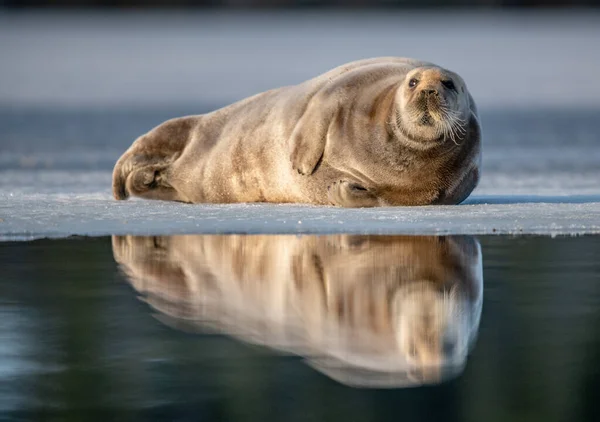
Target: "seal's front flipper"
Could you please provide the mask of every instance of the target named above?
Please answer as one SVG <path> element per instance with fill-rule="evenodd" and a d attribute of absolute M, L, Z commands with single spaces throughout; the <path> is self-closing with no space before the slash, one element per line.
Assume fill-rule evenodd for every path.
<path fill-rule="evenodd" d="M 380 205 L 380 202 L 377 196 L 361 185 L 357 183 L 344 180 L 334 182 L 328 186 L 328 200 L 334 205 L 345 207 L 374 207 Z"/>
<path fill-rule="evenodd" d="M 290 158 L 293 168 L 299 173 L 303 175 L 310 175 L 314 173 L 321 163 L 325 149 L 329 127 L 333 121 L 334 113 L 330 110 L 324 109 L 318 98 L 314 98 L 309 105 L 304 113 L 295 126 L 290 138 Z"/>
<path fill-rule="evenodd" d="M 306 175 L 311 175 L 316 169 L 321 161 L 324 149 L 325 140 L 317 136 L 316 138 L 308 137 L 305 134 L 299 133 L 292 137 L 292 152 L 290 156 L 292 166 L 299 174 Z"/>

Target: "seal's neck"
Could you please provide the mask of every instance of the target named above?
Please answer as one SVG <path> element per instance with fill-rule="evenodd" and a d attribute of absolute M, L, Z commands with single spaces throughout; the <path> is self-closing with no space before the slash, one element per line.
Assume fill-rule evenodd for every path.
<path fill-rule="evenodd" d="M 374 98 L 371 103 L 372 104 L 369 116 L 371 123 L 378 125 L 382 124 L 388 127 L 390 122 L 390 118 L 395 111 L 396 93 L 399 88 L 399 84 L 395 83 L 391 84 L 387 83 L 382 87 Z"/>

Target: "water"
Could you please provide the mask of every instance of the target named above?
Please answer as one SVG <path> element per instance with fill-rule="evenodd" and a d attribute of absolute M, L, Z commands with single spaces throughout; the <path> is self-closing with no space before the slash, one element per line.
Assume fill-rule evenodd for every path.
<path fill-rule="evenodd" d="M 415 236 L 124 236 L 0 243 L 2 301 L 0 305 L 0 420 L 121 420 L 144 419 L 189 420 L 387 420 L 394 418 L 429 420 L 513 420 L 596 421 L 600 413 L 596 395 L 600 384 L 600 291 L 600 237 Z"/>

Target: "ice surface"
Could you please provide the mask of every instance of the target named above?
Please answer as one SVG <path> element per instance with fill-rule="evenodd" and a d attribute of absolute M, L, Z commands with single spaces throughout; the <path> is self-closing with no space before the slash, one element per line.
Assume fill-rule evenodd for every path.
<path fill-rule="evenodd" d="M 538 234 L 579 234 L 600 233 L 600 195 L 597 188 L 600 177 L 595 174 L 596 189 L 587 188 L 566 178 L 553 179 L 547 195 L 517 194 L 508 195 L 501 193 L 510 190 L 503 176 L 494 181 L 490 176 L 464 204 L 457 206 L 413 207 L 396 207 L 369 209 L 347 209 L 311 206 L 258 204 L 212 205 L 192 205 L 135 199 L 123 202 L 113 200 L 109 194 L 110 172 L 58 172 L 38 171 L 33 179 L 30 172 L 8 171 L 3 175 L 24 180 L 22 189 L 0 189 L 0 240 L 58 237 L 72 235 L 207 233 L 359 233 L 384 234 L 398 233 L 413 234 L 487 234 L 491 233 Z M 516 189 L 527 193 L 528 189 Z"/>
<path fill-rule="evenodd" d="M 20 13 L 0 16 L 0 240 L 73 235 L 200 233 L 451 233 L 455 234 L 514 233 L 568 234 L 600 233 L 600 138 L 597 128 L 600 111 L 600 85 L 597 80 L 600 66 L 600 13 L 566 14 L 535 15 L 448 14 L 329 14 L 313 15 L 165 14 L 84 15 Z M 170 117 L 201 113 L 262 90 L 302 81 L 346 61 L 382 55 L 407 55 L 437 62 L 463 74 L 480 108 L 484 134 L 483 177 L 475 193 L 461 206 L 359 209 L 287 205 L 190 205 L 137 200 L 118 202 L 110 197 L 110 172 L 115 161 L 134 138 Z"/>

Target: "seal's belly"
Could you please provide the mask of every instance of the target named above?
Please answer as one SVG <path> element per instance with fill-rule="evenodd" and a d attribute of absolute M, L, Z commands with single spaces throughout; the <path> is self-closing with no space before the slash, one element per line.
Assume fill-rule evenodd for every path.
<path fill-rule="evenodd" d="M 459 204 L 467 198 L 475 188 L 479 181 L 480 173 L 478 167 L 475 166 L 466 172 L 466 174 L 460 178 L 452 188 L 440 191 L 439 199 L 434 204 L 447 205 L 454 205 Z"/>

